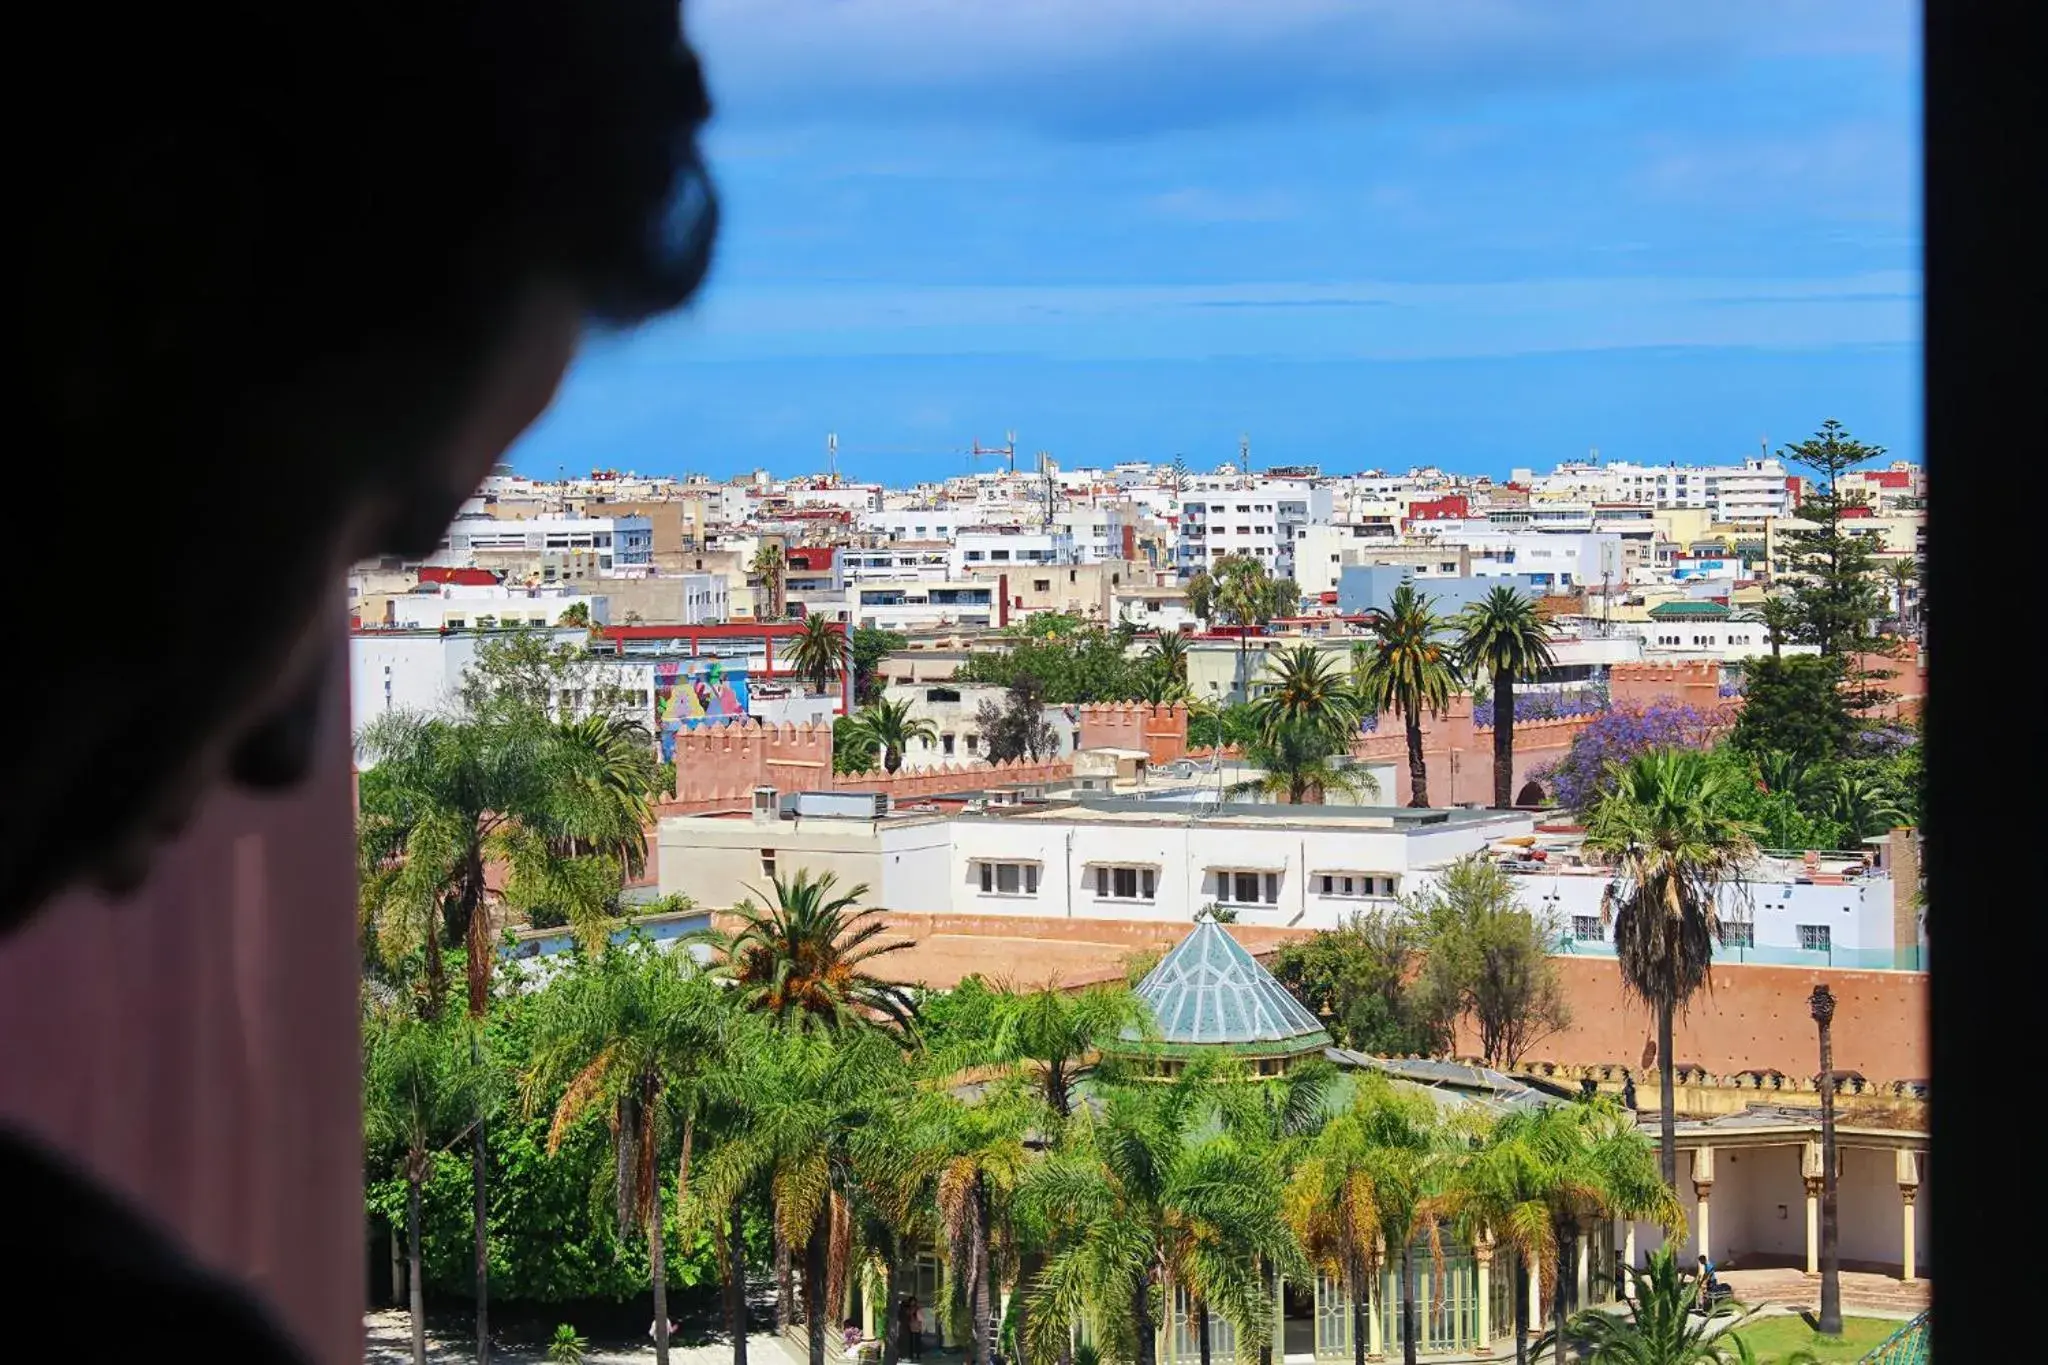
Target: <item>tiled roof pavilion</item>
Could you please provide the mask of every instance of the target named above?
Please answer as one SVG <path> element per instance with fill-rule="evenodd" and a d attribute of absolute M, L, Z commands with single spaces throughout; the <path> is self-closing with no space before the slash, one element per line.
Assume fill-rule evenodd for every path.
<path fill-rule="evenodd" d="M 1330 1047 L 1331 1039 L 1314 1015 L 1289 993 L 1216 921 L 1205 918 L 1150 971 L 1136 992 L 1152 1008 L 1158 1031 L 1156 1042 L 1169 1049 L 1222 1047 L 1254 1055 L 1283 1056 Z M 1128 1041 L 1140 1041 L 1133 1029 L 1124 1035 Z"/>

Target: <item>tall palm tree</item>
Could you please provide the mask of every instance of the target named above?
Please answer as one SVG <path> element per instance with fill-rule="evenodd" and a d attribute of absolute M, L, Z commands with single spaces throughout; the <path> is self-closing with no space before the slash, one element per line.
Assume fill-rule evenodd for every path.
<path fill-rule="evenodd" d="M 1909 556 L 1902 555 L 1885 560 L 1883 571 L 1893 590 L 1895 609 L 1895 618 L 1903 625 L 1906 619 L 1906 598 L 1908 589 L 1918 578 L 1914 560 Z"/>
<path fill-rule="evenodd" d="M 1366 619 L 1371 638 L 1354 644 L 1351 658 L 1361 693 L 1374 712 L 1398 711 L 1404 721 L 1412 789 L 1411 807 L 1429 806 L 1421 726 L 1423 712 L 1441 715 L 1460 676 L 1456 654 L 1443 638 L 1447 623 L 1432 610 L 1432 600 L 1405 581 L 1394 588 L 1387 609 L 1373 608 Z"/>
<path fill-rule="evenodd" d="M 762 902 L 743 901 L 732 910 L 740 925 L 731 933 L 711 935 L 719 957 L 715 971 L 738 989 L 748 1009 L 785 1021 L 837 1030 L 876 1021 L 907 1030 L 915 1022 L 915 1007 L 907 989 L 872 975 L 872 966 L 880 957 L 911 947 L 911 940 L 879 941 L 888 930 L 880 909 L 859 905 L 870 889 L 862 883 L 836 895 L 837 876 L 800 869 L 791 877 L 771 876 L 771 893 L 754 892 Z"/>
<path fill-rule="evenodd" d="M 1153 671 L 1183 685 L 1188 682 L 1188 661 L 1190 647 L 1186 636 L 1177 630 L 1161 630 L 1146 651 L 1146 659 Z"/>
<path fill-rule="evenodd" d="M 431 1172 L 434 1154 L 459 1144 L 497 1101 L 502 1088 L 494 1071 L 472 1054 L 467 1036 L 469 1024 L 458 1017 L 423 1020 L 403 1009 L 374 1012 L 366 1016 L 364 1034 L 364 1132 L 369 1147 L 394 1150 L 408 1189 L 405 1214 L 412 1352 L 415 1365 L 426 1363 L 421 1248 L 422 1189 Z"/>
<path fill-rule="evenodd" d="M 1852 837 L 1859 839 L 1873 836 L 1910 822 L 1896 795 L 1882 783 L 1855 773 L 1839 771 L 1825 774 L 1820 781 L 1806 783 L 1801 794 L 1819 805 L 1828 818 L 1845 828 Z"/>
<path fill-rule="evenodd" d="M 1249 689 L 1248 642 L 1250 631 L 1293 609 L 1298 601 L 1287 601 L 1292 580 L 1274 580 L 1263 563 L 1247 555 L 1225 555 L 1214 564 L 1205 598 L 1238 629 L 1238 684 Z"/>
<path fill-rule="evenodd" d="M 423 949 L 427 982 L 422 1012 L 437 1015 L 446 1000 L 443 938 L 464 946 L 468 1015 L 479 1026 L 486 1015 L 497 950 L 488 919 L 486 868 L 496 862 L 511 866 L 508 889 L 531 905 L 547 897 L 565 905 L 572 922 L 589 938 L 601 936 L 619 885 L 616 863 L 575 853 L 577 845 L 617 839 L 616 822 L 587 818 L 607 803 L 578 797 L 572 775 L 586 772 L 564 730 L 534 707 L 508 705 L 489 708 L 482 719 L 456 721 L 392 712 L 374 719 L 357 738 L 359 754 L 372 765 L 361 779 L 358 845 L 365 938 L 391 957 Z M 489 1359 L 487 1126 L 481 1117 L 471 1128 L 473 1230 L 478 1358 Z M 482 1029 L 469 1036 L 480 1057 Z"/>
<path fill-rule="evenodd" d="M 899 1044 L 882 1030 L 855 1027 L 831 1033 L 811 1028 L 771 1028 L 751 1056 L 728 1135 L 702 1164 L 686 1225 L 692 1230 L 705 1224 L 711 1211 L 731 1209 L 747 1190 L 765 1185 L 772 1194 L 776 1232 L 787 1245 L 803 1248 L 803 1279 L 809 1365 L 824 1365 L 828 1329 L 850 1259 L 850 1235 L 860 1153 L 867 1147 L 865 1131 L 908 1101 L 905 1055 Z"/>
<path fill-rule="evenodd" d="M 1369 1289 L 1380 1272 L 1382 1218 L 1372 1164 L 1368 1160 L 1366 1130 L 1358 1103 L 1332 1117 L 1307 1145 L 1284 1192 L 1283 1205 L 1287 1221 L 1311 1263 L 1321 1272 L 1344 1284 L 1349 1298 L 1354 1365 L 1366 1365 L 1368 1334 Z"/>
<path fill-rule="evenodd" d="M 1312 644 L 1300 644 L 1267 657 L 1263 693 L 1252 703 L 1254 717 L 1269 736 L 1294 729 L 1325 738 L 1341 751 L 1348 747 L 1362 717 L 1363 703 L 1353 683 L 1331 656 Z"/>
<path fill-rule="evenodd" d="M 1494 587 L 1485 598 L 1468 606 L 1459 617 L 1458 653 L 1467 676 L 1491 675 L 1494 724 L 1494 805 L 1501 809 L 1513 805 L 1514 685 L 1517 680 L 1532 678 L 1541 670 L 1555 666 L 1550 622 L 1533 597 L 1506 585 Z"/>
<path fill-rule="evenodd" d="M 1673 1017 L 1708 980 L 1723 893 L 1740 886 L 1741 869 L 1755 857 L 1757 827 L 1733 815 L 1743 778 L 1695 750 L 1657 749 L 1638 755 L 1619 771 L 1612 789 L 1600 798 L 1589 816 L 1585 847 L 1605 860 L 1612 873 L 1602 898 L 1602 917 L 1613 924 L 1617 959 L 1625 989 L 1653 1011 L 1657 1019 L 1661 1117 L 1661 1157 L 1666 1184 L 1677 1189 L 1672 1043 Z"/>
<path fill-rule="evenodd" d="M 1005 1260 L 1014 1242 L 1009 1206 L 1027 1165 L 1027 1140 L 1040 1125 L 1044 1109 L 1034 1094 L 1013 1077 L 969 1098 L 942 1086 L 923 1091 L 894 1120 L 869 1130 L 870 1140 L 857 1154 L 872 1183 L 925 1193 L 934 1207 L 970 1317 L 968 1365 L 990 1365 L 995 1353 L 999 1304 L 998 1245 Z"/>
<path fill-rule="evenodd" d="M 607 1113 L 614 1131 L 620 1235 L 644 1228 L 649 1254 L 657 1361 L 667 1365 L 669 1354 L 664 1219 L 657 1165 L 672 1111 L 681 1121 L 677 1200 L 687 1199 L 695 1126 L 701 1110 L 731 1075 L 726 1065 L 732 1037 L 731 1011 L 721 989 L 696 970 L 687 954 L 661 951 L 645 940 L 612 948 L 580 962 L 538 997 L 530 1066 L 522 1082 L 528 1113 L 553 1100 L 547 1152 L 555 1156 L 567 1132 L 590 1111 Z"/>
<path fill-rule="evenodd" d="M 1781 657 L 1782 646 L 1794 638 L 1799 628 L 1801 617 L 1794 599 L 1778 594 L 1767 595 L 1759 608 L 1759 615 L 1764 626 L 1773 658 Z"/>
<path fill-rule="evenodd" d="M 1280 1214 L 1277 1191 L 1256 1153 L 1229 1132 L 1201 1138 L 1215 1110 L 1215 1069 L 1196 1062 L 1171 1081 L 1108 1087 L 1101 1110 L 1079 1110 L 1055 1153 L 1027 1171 L 1017 1196 L 1023 1211 L 1051 1232 L 1051 1256 L 1030 1298 L 1025 1349 L 1033 1360 L 1052 1359 L 1085 1309 L 1119 1341 L 1129 1342 L 1123 1357 L 1139 1365 L 1155 1365 L 1153 1292 L 1184 1288 L 1193 1302 L 1205 1358 L 1208 1315 L 1217 1310 L 1236 1328 L 1241 1342 L 1256 1346 L 1269 1338 L 1271 1316 L 1260 1267 L 1262 1260 L 1287 1263 L 1299 1257 Z"/>
<path fill-rule="evenodd" d="M 882 755 L 885 771 L 893 775 L 902 767 L 909 745 L 916 741 L 933 742 L 937 737 L 937 729 L 932 720 L 910 716 L 911 703 L 907 700 L 893 701 L 884 698 L 861 708 L 854 716 L 851 728 Z"/>
<path fill-rule="evenodd" d="M 810 613 L 803 618 L 800 633 L 789 642 L 787 649 L 789 659 L 805 682 L 822 694 L 829 694 L 842 675 L 851 667 L 851 645 L 845 627 L 817 613 Z"/>
<path fill-rule="evenodd" d="M 769 596 L 769 619 L 781 620 L 787 611 L 784 589 L 787 571 L 786 557 L 781 546 L 771 541 L 763 541 L 758 546 L 749 565 L 749 573 L 760 579 Z"/>
<path fill-rule="evenodd" d="M 1601 1220 L 1653 1220 L 1674 1240 L 1683 1236 L 1685 1217 L 1632 1117 L 1611 1101 L 1604 1100 L 1513 1111 L 1497 1121 L 1458 1169 L 1440 1201 L 1445 1215 L 1470 1240 L 1489 1235 L 1537 1271 L 1539 1290 L 1549 1293 L 1555 1341 L 1565 1327 L 1567 1263 L 1571 1248 Z M 1515 1324 L 1518 1362 L 1529 1359 L 1527 1276 L 1516 1274 Z"/>
<path fill-rule="evenodd" d="M 1121 983 L 1095 985 L 1076 991 L 1053 983 L 1022 991 L 1007 990 L 988 993 L 988 1056 L 1016 1067 L 1037 1089 L 1046 1106 L 1061 1123 L 1075 1113 L 1075 1087 L 1093 1073 L 1105 1047 L 1113 1045 L 1127 1033 L 1145 1034 L 1156 1028 L 1150 1009 L 1129 987 Z"/>

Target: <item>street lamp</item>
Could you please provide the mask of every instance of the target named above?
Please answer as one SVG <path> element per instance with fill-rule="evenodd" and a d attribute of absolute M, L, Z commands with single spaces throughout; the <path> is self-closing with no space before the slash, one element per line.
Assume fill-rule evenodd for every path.
<path fill-rule="evenodd" d="M 1834 1113 L 1835 1080 L 1832 1059 L 1831 1026 L 1836 1006 L 1835 997 L 1826 984 L 1817 984 L 1809 998 L 1810 1012 L 1818 1027 L 1820 1059 L 1819 1089 L 1821 1112 L 1822 1180 L 1820 1242 L 1821 1289 L 1816 1333 L 1837 1338 L 1843 1333 L 1839 1273 L 1837 1161 Z"/>

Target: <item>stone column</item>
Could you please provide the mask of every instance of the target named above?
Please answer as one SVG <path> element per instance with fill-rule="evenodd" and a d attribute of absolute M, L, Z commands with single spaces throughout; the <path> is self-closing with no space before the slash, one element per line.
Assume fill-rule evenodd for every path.
<path fill-rule="evenodd" d="M 1823 1185 L 1823 1157 L 1821 1143 L 1807 1140 L 1801 1147 L 1801 1172 L 1805 1193 L 1806 1262 L 1805 1273 L 1817 1276 L 1820 1272 L 1819 1241 L 1820 1201 Z"/>
<path fill-rule="evenodd" d="M 1915 1206 L 1920 1180 L 1918 1158 L 1916 1152 L 1903 1149 L 1896 1152 L 1896 1172 L 1902 1203 L 1902 1281 L 1909 1283 L 1917 1279 Z"/>
<path fill-rule="evenodd" d="M 1476 1339 L 1474 1355 L 1484 1356 L 1491 1354 L 1491 1331 L 1490 1308 L 1491 1273 L 1494 1254 L 1493 1242 L 1490 1235 L 1482 1234 L 1473 1246 L 1476 1271 Z"/>
<path fill-rule="evenodd" d="M 1714 1176 L 1714 1156 L 1712 1147 L 1702 1146 L 1693 1151 L 1692 1177 L 1697 1203 L 1696 1207 L 1695 1232 L 1697 1253 L 1712 1262 L 1714 1258 L 1711 1250 L 1710 1235 L 1710 1199 Z"/>
<path fill-rule="evenodd" d="M 1819 1213 L 1822 1182 L 1818 1176 L 1805 1178 L 1805 1274 L 1816 1276 L 1820 1273 L 1819 1243 Z"/>
<path fill-rule="evenodd" d="M 1379 1268 L 1376 1274 L 1368 1278 L 1366 1300 L 1368 1331 L 1368 1358 L 1372 1360 L 1384 1359 L 1384 1332 L 1381 1312 L 1382 1298 L 1388 1263 L 1384 1237 L 1377 1240 L 1378 1246 L 1377 1264 Z"/>
<path fill-rule="evenodd" d="M 1590 1242 L 1589 1229 L 1582 1225 L 1577 1228 L 1575 1268 L 1576 1304 L 1582 1309 L 1590 1306 Z"/>

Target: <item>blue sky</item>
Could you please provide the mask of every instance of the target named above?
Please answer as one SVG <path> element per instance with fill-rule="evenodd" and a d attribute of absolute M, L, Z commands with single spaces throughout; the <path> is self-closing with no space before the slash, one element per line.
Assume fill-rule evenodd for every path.
<path fill-rule="evenodd" d="M 1918 8 L 1891 0 L 1719 0 L 1705 6 L 1578 0 L 698 0 L 685 9 L 720 111 L 706 141 L 726 220 L 712 279 L 689 312 L 585 346 L 554 408 L 512 453 L 533 474 L 607 466 L 665 473 L 821 469 L 826 432 L 838 432 L 842 473 L 900 483 L 964 472 L 969 443 L 1017 440 L 1066 464 L 1184 455 L 1198 469 L 1230 458 L 1247 435 L 1255 463 L 1497 472 L 1586 455 L 1654 461 L 1732 459 L 1803 436 L 1829 416 L 1904 458 L 1919 458 Z"/>

